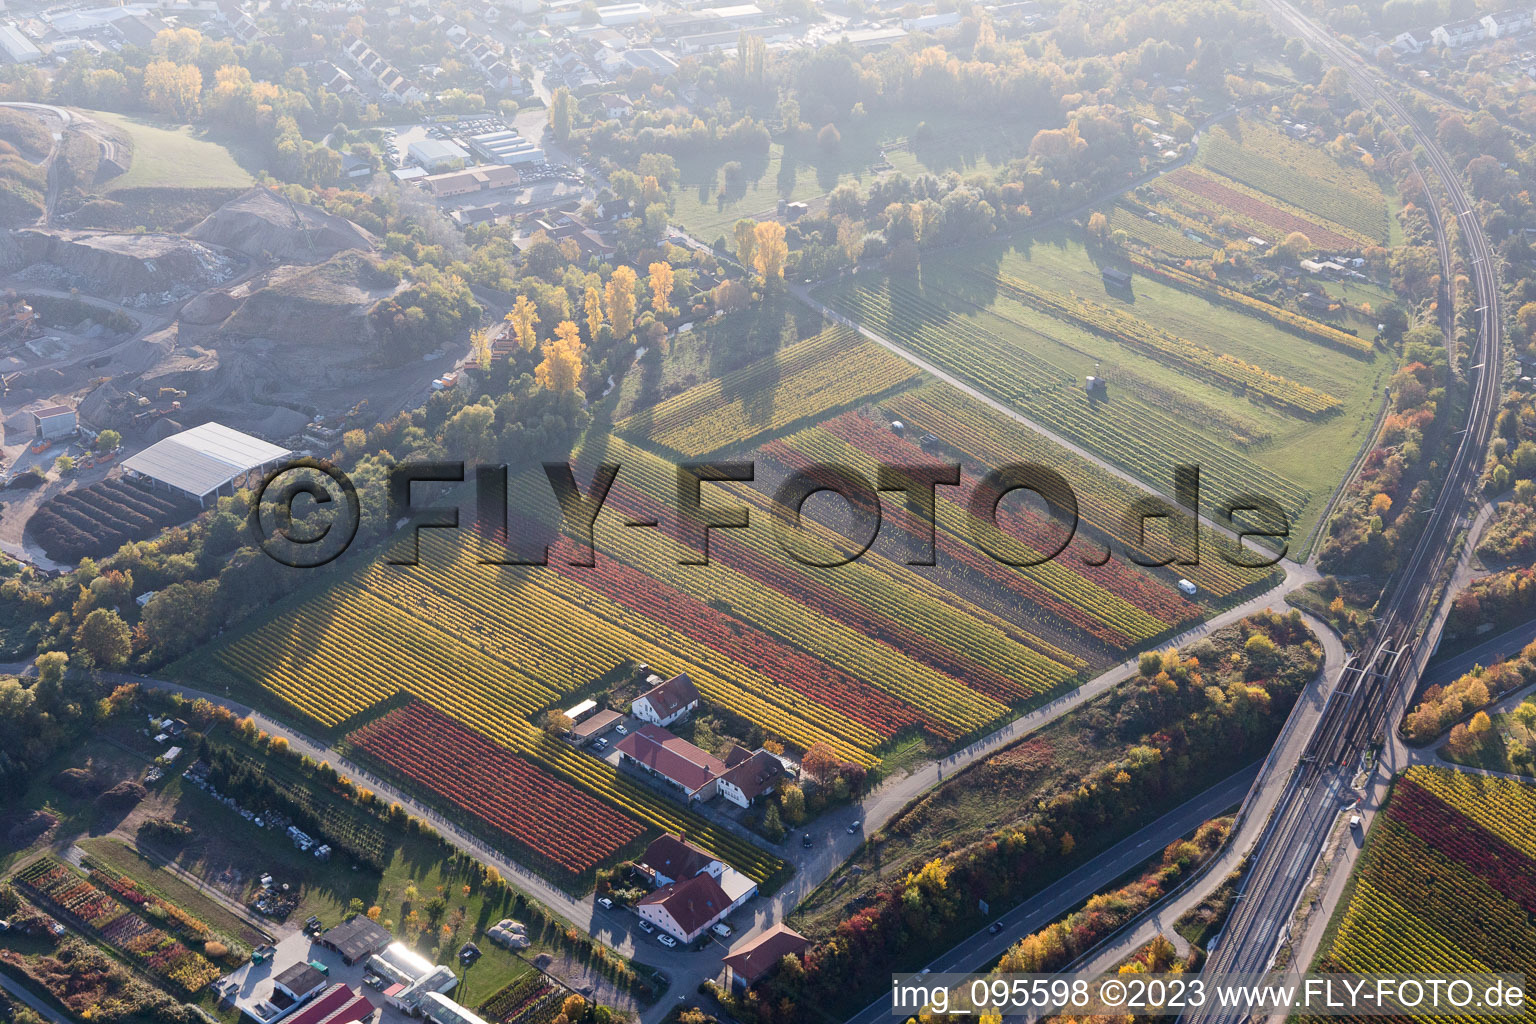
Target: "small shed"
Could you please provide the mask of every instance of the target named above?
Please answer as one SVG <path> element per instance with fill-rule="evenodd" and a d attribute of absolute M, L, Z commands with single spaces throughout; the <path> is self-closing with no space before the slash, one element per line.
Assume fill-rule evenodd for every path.
<path fill-rule="evenodd" d="M 1102 268 L 1101 275 L 1106 286 L 1118 288 L 1130 288 L 1132 281 L 1131 274 L 1114 267 Z"/>
<path fill-rule="evenodd" d="M 76 410 L 72 406 L 62 405 L 55 405 L 33 410 L 31 414 L 36 438 L 42 440 L 49 440 L 73 434 L 78 426 Z"/>

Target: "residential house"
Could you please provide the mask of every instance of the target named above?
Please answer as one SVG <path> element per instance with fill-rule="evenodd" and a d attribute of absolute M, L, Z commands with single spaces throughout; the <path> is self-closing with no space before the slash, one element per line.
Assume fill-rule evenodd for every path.
<path fill-rule="evenodd" d="M 1431 39 L 1434 44 L 1442 48 L 1454 48 L 1483 40 L 1487 35 L 1487 31 L 1480 18 L 1469 18 L 1437 26 L 1431 32 Z"/>
<path fill-rule="evenodd" d="M 665 885 L 642 898 L 636 905 L 637 915 L 683 942 L 691 942 L 724 917 L 731 908 L 731 900 L 712 875 L 701 873 L 675 883 Z"/>
<path fill-rule="evenodd" d="M 1488 38 L 1493 39 L 1504 38 L 1530 30 L 1533 23 L 1533 7 L 1508 9 L 1484 15 L 1480 20 Z"/>
<path fill-rule="evenodd" d="M 778 758 L 764 750 L 749 753 L 737 745 L 727 755 L 728 770 L 718 779 L 717 789 L 720 795 L 729 802 L 744 808 L 751 806 L 759 797 L 774 792 L 781 777 L 785 775 L 784 765 Z"/>
<path fill-rule="evenodd" d="M 634 717 L 658 726 L 668 726 L 688 715 L 698 707 L 701 700 L 699 691 L 685 672 L 661 682 L 635 699 L 631 706 L 631 713 Z M 552 232 L 550 237 L 561 237 Z"/>
<path fill-rule="evenodd" d="M 740 944 L 722 959 L 727 971 L 729 985 L 742 994 L 776 967 L 785 955 L 800 956 L 809 946 L 809 940 L 780 922 L 756 938 Z"/>
<path fill-rule="evenodd" d="M 653 885 L 660 886 L 671 884 L 707 872 L 718 881 L 721 877 L 725 867 L 723 863 L 705 851 L 672 835 L 662 835 L 651 843 L 636 863 L 640 871 L 649 876 Z"/>

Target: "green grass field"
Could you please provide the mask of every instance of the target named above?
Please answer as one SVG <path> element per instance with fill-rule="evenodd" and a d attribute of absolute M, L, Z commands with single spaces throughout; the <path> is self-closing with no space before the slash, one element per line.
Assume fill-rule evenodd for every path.
<path fill-rule="evenodd" d="M 139 118 L 101 111 L 87 111 L 88 116 L 119 131 L 130 140 L 133 151 L 132 161 L 128 171 L 109 183 L 108 192 L 114 192 L 145 188 L 221 189 L 246 188 L 254 182 L 252 175 L 241 166 L 227 147 L 200 137 L 194 130 L 186 126 L 164 127 Z"/>
<path fill-rule="evenodd" d="M 682 180 L 675 194 L 675 217 L 690 233 L 708 242 L 729 231 L 739 217 L 767 218 L 775 213 L 778 200 L 809 202 L 821 198 L 842 182 L 855 182 L 865 189 L 882 174 L 901 173 L 909 177 L 950 172 L 992 174 L 1009 160 L 1023 155 L 1038 126 L 1023 119 L 1003 121 L 935 114 L 927 119 L 911 115 L 882 115 L 836 124 L 841 138 L 835 147 L 821 147 L 814 139 L 771 143 L 766 157 L 716 157 L 678 161 Z M 732 158 L 742 164 L 742 177 L 720 196 L 722 166 Z M 871 169 L 882 161 L 882 151 L 892 170 L 877 172 Z"/>
<path fill-rule="evenodd" d="M 1081 380 L 1097 370 L 1111 381 L 1110 403 L 1173 415 L 1159 426 L 1155 440 L 1172 452 L 1211 453 L 1213 444 L 1259 472 L 1252 478 L 1278 477 L 1307 493 L 1292 523 L 1293 543 L 1300 544 L 1365 440 L 1379 410 L 1381 390 L 1395 363 L 1385 352 L 1365 361 L 1309 342 L 1253 317 L 1137 274 L 1130 295 L 1107 293 L 1091 254 L 1061 230 L 1019 241 L 994 243 L 927 259 L 918 282 L 903 285 L 952 315 L 944 328 L 950 340 L 925 352 L 956 375 L 1020 406 L 1027 414 L 1040 394 L 1010 395 L 1010 360 L 1018 359 L 1055 369 L 1060 392 L 1080 391 Z M 1002 276 L 1120 310 L 1165 331 L 1340 398 L 1342 412 L 1322 419 L 1304 419 L 1251 400 L 1119 342 L 1059 320 L 1008 296 L 997 282 Z M 828 290 L 824 298 L 851 311 L 850 294 L 875 282 L 866 275 Z M 1230 487 L 1237 474 L 1207 461 L 1204 469 L 1213 500 Z M 1082 404 L 1071 420 L 1086 430 L 1074 438 L 1095 451 L 1088 419 L 1096 413 Z M 965 338 L 993 338 L 987 363 L 966 347 Z M 1147 478 L 1145 469 L 1107 455 Z M 1153 485 L 1166 490 L 1169 480 L 1148 478 Z"/>

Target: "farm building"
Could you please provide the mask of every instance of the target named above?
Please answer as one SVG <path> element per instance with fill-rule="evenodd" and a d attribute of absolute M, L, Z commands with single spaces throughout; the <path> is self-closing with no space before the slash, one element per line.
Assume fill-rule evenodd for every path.
<path fill-rule="evenodd" d="M 337 983 L 324 991 L 311 1003 L 285 1020 L 285 1024 L 356 1024 L 370 1019 L 376 1012 L 371 1002 L 345 984 Z"/>
<path fill-rule="evenodd" d="M 318 939 L 320 944 L 338 953 L 349 966 L 385 949 L 393 940 L 391 934 L 381 926 L 360 914 L 324 932 Z"/>
<path fill-rule="evenodd" d="M 698 690 L 686 674 L 681 673 L 653 687 L 636 698 L 631 707 L 631 713 L 634 717 L 658 726 L 669 726 L 697 708 L 701 699 Z"/>
<path fill-rule="evenodd" d="M 646 725 L 625 737 L 617 746 L 621 760 L 671 783 L 682 791 L 687 801 L 711 799 L 716 793 L 718 777 L 726 772 L 726 765 L 713 755 L 655 725 Z"/>
<path fill-rule="evenodd" d="M 564 715 L 574 723 L 579 723 L 598 709 L 596 701 L 591 699 L 586 699 L 565 710 Z"/>
<path fill-rule="evenodd" d="M 607 731 L 623 718 L 617 711 L 604 709 L 586 718 L 574 727 L 570 734 L 573 739 L 579 742 L 584 742 L 598 736 Z"/>
<path fill-rule="evenodd" d="M 288 1005 L 301 1004 L 316 996 L 328 987 L 326 976 L 308 963 L 300 962 L 290 966 L 277 975 L 274 980 L 274 995 L 271 1001 L 282 1009 L 281 1000 L 286 1000 Z"/>
<path fill-rule="evenodd" d="M 722 959 L 728 973 L 730 985 L 742 992 L 758 981 L 779 964 L 783 956 L 790 955 L 799 956 L 809 945 L 809 940 L 782 923 L 767 930 L 760 936 L 740 945 Z"/>
<path fill-rule="evenodd" d="M 147 481 L 181 493 L 202 505 L 221 492 L 233 493 L 236 488 L 254 475 L 264 473 L 292 453 L 288 450 L 215 422 L 210 422 L 167 437 L 123 462 L 123 470 L 128 477 Z"/>
<path fill-rule="evenodd" d="M 636 909 L 640 917 L 684 942 L 690 942 L 726 915 L 731 908 L 731 900 L 712 875 L 705 873 L 660 887 L 637 902 Z"/>
<path fill-rule="evenodd" d="M 55 405 L 37 409 L 31 412 L 35 438 L 42 440 L 50 440 L 73 434 L 77 428 L 77 416 L 75 408 L 65 405 Z"/>
<path fill-rule="evenodd" d="M 489 1024 L 486 1020 L 440 993 L 433 992 L 425 996 L 420 1007 L 425 1019 L 433 1024 Z"/>

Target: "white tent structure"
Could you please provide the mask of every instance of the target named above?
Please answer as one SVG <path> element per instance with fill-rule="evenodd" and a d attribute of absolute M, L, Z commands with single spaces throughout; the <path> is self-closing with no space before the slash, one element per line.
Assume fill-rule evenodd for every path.
<path fill-rule="evenodd" d="M 252 474 L 264 473 L 292 453 L 288 450 L 215 422 L 209 422 L 165 438 L 124 461 L 123 468 L 126 475 L 184 493 L 202 505 L 227 488 L 230 494 Z"/>

